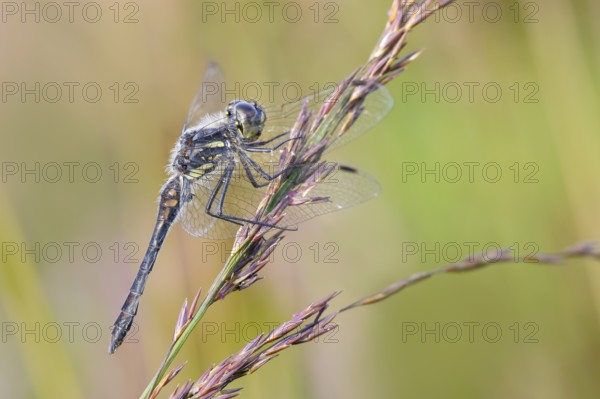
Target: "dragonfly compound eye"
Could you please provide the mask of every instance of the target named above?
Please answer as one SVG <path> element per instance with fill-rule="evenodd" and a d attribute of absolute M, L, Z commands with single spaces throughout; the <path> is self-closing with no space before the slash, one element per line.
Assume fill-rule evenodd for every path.
<path fill-rule="evenodd" d="M 257 104 L 252 104 L 244 101 L 240 101 L 234 105 L 235 124 L 238 130 L 238 131 L 245 140 L 252 141 L 256 140 L 261 134 L 266 120 L 266 116 L 262 108 Z"/>

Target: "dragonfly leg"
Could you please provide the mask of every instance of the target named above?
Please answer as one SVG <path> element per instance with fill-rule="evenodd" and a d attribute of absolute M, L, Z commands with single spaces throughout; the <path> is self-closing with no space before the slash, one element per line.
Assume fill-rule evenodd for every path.
<path fill-rule="evenodd" d="M 257 221 L 240 217 L 225 214 L 223 209 L 227 192 L 236 163 L 232 162 L 226 166 L 226 167 L 222 177 L 213 190 L 210 196 L 205 209 L 206 213 L 214 217 L 236 224 L 241 225 L 244 223 L 249 223 L 272 228 L 276 228 L 282 230 L 294 231 L 297 229 L 291 228 L 286 228 L 272 224 Z M 212 210 L 214 204 L 217 197 L 218 193 L 218 199 L 216 212 Z"/>
<path fill-rule="evenodd" d="M 253 160 L 248 156 L 241 151 L 239 154 L 242 165 L 246 174 L 252 185 L 256 188 L 263 187 L 267 185 L 276 178 L 281 175 L 281 172 L 271 175 L 266 172 Z M 267 181 L 264 183 L 258 183 L 255 176 L 252 172 L 251 168 L 255 170 L 262 178 Z"/>
<path fill-rule="evenodd" d="M 255 188 L 260 188 L 265 186 L 269 184 L 273 180 L 277 178 L 286 172 L 290 171 L 294 166 L 289 167 L 282 170 L 272 175 L 269 174 L 259 165 L 246 154 L 242 152 L 239 152 L 240 159 L 246 173 L 250 181 Z M 266 182 L 264 183 L 258 183 L 255 178 L 250 169 L 250 165 Z"/>
<path fill-rule="evenodd" d="M 255 142 L 248 143 L 247 146 L 248 148 L 257 147 L 261 147 L 263 146 L 279 139 L 282 137 L 286 136 L 289 134 L 289 130 L 285 132 L 277 135 L 268 140 Z M 280 143 L 278 146 L 281 145 Z"/>
<path fill-rule="evenodd" d="M 232 161 L 226 167 L 221 178 L 218 181 L 210 195 L 205 208 L 206 213 L 214 217 L 219 218 L 242 226 L 242 223 L 237 221 L 230 216 L 223 214 L 223 207 L 227 190 L 230 183 L 232 175 L 235 165 Z M 219 194 L 219 199 L 217 205 L 217 211 L 215 214 L 212 210 L 217 194 Z"/>
<path fill-rule="evenodd" d="M 252 145 L 246 145 L 245 150 L 249 152 L 266 153 L 274 152 L 275 151 L 284 145 L 291 141 L 298 139 L 300 139 L 300 137 L 297 137 L 293 138 L 289 138 L 281 142 L 275 146 L 273 147 L 259 147 L 255 144 L 260 144 L 258 143 L 252 143 Z M 273 139 L 266 141 L 262 143 L 267 143 L 273 140 L 275 139 Z M 274 138 L 277 138 L 282 135 L 279 135 Z"/>

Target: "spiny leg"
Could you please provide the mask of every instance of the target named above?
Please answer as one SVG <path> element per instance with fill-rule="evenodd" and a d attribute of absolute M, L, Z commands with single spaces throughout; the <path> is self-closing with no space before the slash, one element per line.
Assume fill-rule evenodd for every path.
<path fill-rule="evenodd" d="M 264 171 L 260 166 L 244 153 L 240 151 L 239 156 L 245 172 L 253 187 L 258 188 L 263 187 L 267 185 L 279 175 L 279 174 L 273 176 Z M 264 183 L 258 183 L 255 177 L 250 169 L 250 165 L 266 182 Z"/>
<path fill-rule="evenodd" d="M 231 179 L 231 175 L 235 166 L 235 162 L 229 162 L 226 167 L 222 175 L 215 186 L 210 195 L 205 208 L 206 213 L 211 216 L 231 222 L 235 224 L 242 225 L 242 223 L 236 221 L 228 216 L 223 214 L 223 207 L 226 191 Z M 217 214 L 212 212 L 212 208 L 216 197 L 219 192 L 222 192 L 219 196 L 219 201 L 217 209 L 218 210 Z"/>
<path fill-rule="evenodd" d="M 246 223 L 256 224 L 261 226 L 275 228 L 283 230 L 295 230 L 293 229 L 285 228 L 272 224 L 257 221 L 225 214 L 223 209 L 227 192 L 235 166 L 235 162 L 231 161 L 226 167 L 221 178 L 213 190 L 210 196 L 205 209 L 207 214 L 214 217 L 239 225 Z M 216 213 L 212 211 L 213 205 L 219 192 L 219 200 L 218 200 Z"/>
<path fill-rule="evenodd" d="M 250 152 L 267 153 L 275 151 L 281 147 L 289 142 L 300 138 L 299 136 L 294 138 L 290 138 L 285 140 L 273 147 L 264 147 L 260 146 L 274 140 L 272 139 L 264 142 L 252 143 L 248 144 L 243 148 L 247 151 Z M 283 135 L 280 135 L 275 137 L 277 138 Z"/>
<path fill-rule="evenodd" d="M 285 132 L 275 136 L 270 139 L 263 141 L 253 142 L 248 144 L 249 147 L 261 147 L 272 142 L 277 140 L 282 137 L 286 136 L 290 133 L 289 132 Z M 281 145 L 281 143 L 277 145 Z M 288 140 L 284 141 L 285 142 Z"/>
<path fill-rule="evenodd" d="M 269 184 L 273 180 L 280 176 L 290 168 L 288 168 L 280 171 L 272 175 L 269 174 L 259 165 L 246 154 L 243 152 L 238 152 L 240 160 L 249 179 L 252 184 L 255 188 L 260 188 L 265 186 Z M 267 181 L 264 183 L 258 183 L 255 178 L 251 171 L 249 165 L 262 177 Z"/>

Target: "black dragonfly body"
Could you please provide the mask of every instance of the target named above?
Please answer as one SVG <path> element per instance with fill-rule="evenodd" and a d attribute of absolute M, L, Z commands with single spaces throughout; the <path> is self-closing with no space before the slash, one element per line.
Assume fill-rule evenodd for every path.
<path fill-rule="evenodd" d="M 255 102 L 236 100 L 229 103 L 224 112 L 212 112 L 205 90 L 207 82 L 221 84 L 222 76 L 218 67 L 212 63 L 207 70 L 203 83 L 192 103 L 181 135 L 174 149 L 167 169 L 170 177 L 161 189 L 157 220 L 146 252 L 125 302 L 113 327 L 109 350 L 112 354 L 123 341 L 133 322 L 148 276 L 154 265 L 159 251 L 172 224 L 179 220 L 190 234 L 215 239 L 231 238 L 242 223 L 258 223 L 252 217 L 268 183 L 279 175 L 273 166 L 277 164 L 278 149 L 289 140 L 289 132 L 304 101 L 311 110 L 319 107 L 327 97 L 327 93 L 318 93 L 306 99 L 267 110 Z M 320 184 L 318 195 L 329 199 L 328 202 L 291 208 L 281 225 L 272 227 L 288 229 L 291 225 L 325 213 L 355 205 L 376 196 L 380 188 L 374 179 L 346 166 L 336 169 L 336 184 Z M 393 101 L 386 89 L 381 87 L 369 95 L 359 118 L 334 147 L 338 147 L 367 130 L 381 119 L 390 109 Z"/>

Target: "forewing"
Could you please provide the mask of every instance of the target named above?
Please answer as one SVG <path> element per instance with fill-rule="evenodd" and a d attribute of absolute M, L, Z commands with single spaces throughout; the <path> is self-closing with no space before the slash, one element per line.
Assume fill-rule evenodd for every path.
<path fill-rule="evenodd" d="M 383 86 L 377 86 L 374 91 L 368 94 L 362 106 L 362 111 L 354 122 L 343 135 L 338 138 L 328 147 L 327 151 L 336 149 L 363 134 L 375 125 L 388 114 L 392 107 L 393 103 L 393 98 L 388 90 Z M 295 102 L 286 103 L 280 106 L 266 107 L 267 120 L 261 140 L 267 140 L 282 133 L 290 131 L 295 122 L 305 100 L 306 102 L 308 111 L 311 111 L 314 117 L 322 106 L 329 100 L 334 89 L 327 89 Z M 332 105 L 331 113 L 340 112 L 343 104 L 337 103 Z M 342 124 L 332 128 L 331 135 L 335 137 L 339 132 Z"/>
<path fill-rule="evenodd" d="M 366 96 L 365 100 L 361 106 L 361 110 L 357 117 L 347 130 L 340 135 L 341 131 L 342 125 L 337 126 L 332 137 L 336 137 L 326 151 L 330 151 L 340 147 L 363 134 L 369 130 L 383 119 L 390 111 L 393 105 L 393 98 L 388 89 L 384 86 L 377 86 L 374 90 Z M 335 104 L 331 112 L 337 112 L 341 109 L 342 104 Z"/>
<path fill-rule="evenodd" d="M 267 121 L 261 139 L 265 139 L 290 130 L 294 124 L 305 102 L 309 112 L 316 114 L 322 105 L 328 100 L 335 89 L 334 86 L 315 93 L 296 101 L 286 102 L 282 104 L 268 106 L 264 106 L 267 116 Z"/>
<path fill-rule="evenodd" d="M 388 114 L 393 104 L 393 99 L 389 91 L 383 86 L 379 86 L 368 95 L 362 105 L 362 111 L 352 125 L 347 129 L 343 135 L 338 136 L 342 123 L 332 129 L 331 136 L 335 138 L 326 151 L 327 152 L 340 147 L 369 130 Z M 301 101 L 285 104 L 281 106 L 273 107 L 267 110 L 267 121 L 261 140 L 268 140 L 283 133 L 289 133 L 265 146 L 273 148 L 287 139 L 292 126 L 295 122 L 304 100 L 306 100 L 307 107 L 315 116 L 323 104 L 329 100 L 329 96 L 333 93 L 333 89 L 320 92 Z M 277 172 L 276 168 L 281 150 L 264 153 L 255 153 L 251 155 L 254 160 L 272 175 Z M 343 104 L 332 105 L 331 113 L 339 112 Z"/>

